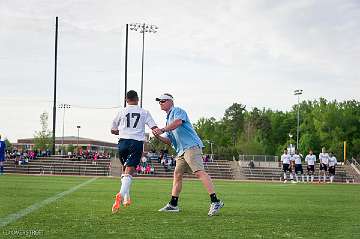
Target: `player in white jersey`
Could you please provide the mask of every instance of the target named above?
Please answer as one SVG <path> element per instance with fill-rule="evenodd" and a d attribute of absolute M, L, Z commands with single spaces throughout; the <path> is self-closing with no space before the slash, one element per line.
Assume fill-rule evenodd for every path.
<path fill-rule="evenodd" d="M 288 154 L 287 149 L 284 149 L 283 153 L 281 157 L 281 161 L 283 168 L 283 173 L 284 183 L 288 182 L 287 181 L 287 174 L 285 173 L 289 172 L 290 176 L 290 180 L 292 181 L 293 179 L 293 175 L 291 174 L 290 167 L 290 157 L 292 157 Z"/>
<path fill-rule="evenodd" d="M 112 212 L 115 213 L 119 210 L 121 203 L 125 208 L 131 204 L 130 195 L 130 186 L 132 181 L 132 177 L 136 171 L 135 168 L 140 162 L 143 151 L 143 144 L 145 140 L 145 125 L 152 129 L 156 129 L 157 127 L 150 113 L 138 106 L 139 99 L 136 91 L 130 90 L 126 95 L 126 101 L 128 105 L 119 112 L 113 121 L 111 131 L 112 134 L 119 135 L 120 137 L 118 144 L 119 156 L 121 162 L 123 166 L 123 172 L 121 176 L 121 185 L 120 192 L 116 194 L 115 201 L 112 207 Z"/>
<path fill-rule="evenodd" d="M 304 182 L 304 178 L 302 165 L 301 158 L 299 154 L 298 150 L 296 150 L 294 155 L 292 155 L 292 161 L 294 161 L 295 167 L 295 172 L 296 182 L 299 182 L 298 177 L 298 175 L 301 175 L 302 181 L 303 182 Z"/>
<path fill-rule="evenodd" d="M 309 154 L 305 157 L 305 161 L 307 164 L 307 182 L 309 182 L 309 176 L 311 176 L 311 182 L 313 182 L 315 169 L 316 160 L 316 156 L 314 155 L 312 150 L 309 150 Z"/>
<path fill-rule="evenodd" d="M 331 183 L 333 182 L 335 174 L 335 168 L 337 164 L 337 162 L 336 158 L 332 152 L 330 153 L 329 154 L 329 159 L 328 164 L 329 168 L 330 182 Z"/>
<path fill-rule="evenodd" d="M 327 154 L 326 150 L 324 146 L 322 149 L 322 151 L 319 155 L 320 168 L 319 177 L 319 184 L 321 181 L 321 174 L 323 174 L 323 181 L 325 184 L 326 180 L 326 173 L 328 169 L 328 165 L 329 157 L 328 152 Z"/>

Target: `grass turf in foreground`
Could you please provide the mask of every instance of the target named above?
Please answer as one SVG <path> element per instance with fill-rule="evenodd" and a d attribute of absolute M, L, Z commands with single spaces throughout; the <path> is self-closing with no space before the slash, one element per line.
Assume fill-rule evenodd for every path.
<path fill-rule="evenodd" d="M 226 203 L 218 216 L 208 217 L 209 197 L 199 181 L 185 181 L 179 201 L 182 211 L 178 213 L 165 213 L 156 211 L 168 202 L 172 183 L 171 180 L 134 179 L 131 192 L 133 204 L 129 208 L 123 209 L 115 215 L 111 215 L 111 207 L 115 193 L 119 188 L 119 179 L 111 178 L 98 178 L 97 180 L 58 200 L 51 204 L 47 205 L 4 227 L 0 228 L 0 238 L 80 238 L 360 238 L 360 230 L 359 211 L 360 207 L 360 185 L 331 185 L 246 183 L 231 181 L 215 181 L 218 196 Z M 0 200 L 0 222 L 4 217 L 89 180 L 89 178 L 73 177 L 53 177 L 5 175 L 0 178 L 1 195 Z"/>

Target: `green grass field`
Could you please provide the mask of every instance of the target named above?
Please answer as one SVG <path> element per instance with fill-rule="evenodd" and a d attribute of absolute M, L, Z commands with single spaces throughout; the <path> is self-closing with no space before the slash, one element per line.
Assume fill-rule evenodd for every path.
<path fill-rule="evenodd" d="M 110 214 L 114 195 L 119 188 L 119 178 L 99 178 L 61 197 L 62 193 L 91 179 L 83 177 L 59 177 L 6 175 L 0 177 L 0 238 L 178 238 L 333 238 L 360 238 L 360 185 L 326 185 L 255 183 L 216 180 L 215 183 L 218 195 L 226 204 L 218 216 L 208 217 L 209 198 L 199 181 L 185 181 L 180 200 L 181 212 L 176 214 L 163 213 L 156 211 L 168 202 L 172 181 L 167 179 L 162 180 L 152 179 L 134 179 L 132 187 L 132 196 L 133 204 L 114 215 Z M 29 207 L 33 209 L 26 215 L 16 218 Z M 49 197 L 54 200 L 48 205 Z M 41 203 L 42 207 L 33 208 Z"/>

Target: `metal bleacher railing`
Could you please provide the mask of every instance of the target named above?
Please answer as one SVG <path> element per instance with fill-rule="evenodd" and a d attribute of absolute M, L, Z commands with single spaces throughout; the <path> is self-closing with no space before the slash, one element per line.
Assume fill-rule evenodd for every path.
<path fill-rule="evenodd" d="M 348 161 L 353 164 L 359 171 L 360 169 L 360 165 L 358 161 L 355 159 L 353 158 Z"/>
<path fill-rule="evenodd" d="M 278 164 L 279 157 L 278 156 L 270 155 L 238 155 L 238 158 L 234 157 L 234 161 L 235 160 L 239 162 L 239 166 L 243 166 L 247 165 L 251 162 L 254 163 L 254 166 L 261 167 L 259 166 L 272 167 L 276 167 Z"/>
<path fill-rule="evenodd" d="M 356 159 L 352 158 L 353 159 L 346 160 L 345 163 L 348 167 L 354 177 L 353 178 L 354 181 L 359 182 L 360 182 L 360 165 Z"/>

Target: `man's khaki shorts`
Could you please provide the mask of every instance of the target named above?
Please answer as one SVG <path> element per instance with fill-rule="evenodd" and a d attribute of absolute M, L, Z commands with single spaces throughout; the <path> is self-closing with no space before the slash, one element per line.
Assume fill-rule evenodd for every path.
<path fill-rule="evenodd" d="M 198 147 L 193 147 L 189 149 L 186 149 L 184 153 L 176 158 L 176 163 L 175 172 L 178 173 L 183 173 L 187 172 L 190 173 L 194 173 L 198 171 L 204 171 L 204 168 L 202 156 L 202 149 Z"/>

